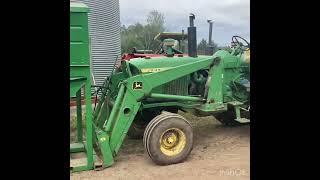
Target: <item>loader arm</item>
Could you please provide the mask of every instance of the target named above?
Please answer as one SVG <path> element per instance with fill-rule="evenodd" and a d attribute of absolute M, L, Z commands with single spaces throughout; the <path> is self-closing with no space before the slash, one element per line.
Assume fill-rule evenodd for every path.
<path fill-rule="evenodd" d="M 195 59 L 194 61 L 172 68 L 157 72 L 145 74 L 132 75 L 129 67 L 129 62 L 125 62 L 125 67 L 128 72 L 129 77 L 118 84 L 119 86 L 118 94 L 112 107 L 111 110 L 104 110 L 105 107 L 109 108 L 109 106 L 104 105 L 100 113 L 95 111 L 95 114 L 99 114 L 98 118 L 103 121 L 103 127 L 100 122 L 96 124 L 96 142 L 100 143 L 100 149 L 102 152 L 105 166 L 110 166 L 113 162 L 113 158 L 118 152 L 137 113 L 141 106 L 141 102 L 142 100 L 151 96 L 151 91 L 155 88 L 166 83 L 182 77 L 205 68 L 210 69 L 210 72 L 215 72 L 213 68 L 217 68 L 216 62 L 222 59 L 213 56 L 200 60 Z M 211 98 L 215 98 L 218 100 L 222 100 L 222 94 L 218 94 L 216 97 L 208 96 Z M 192 98 L 185 96 L 175 96 L 178 98 L 185 97 L 197 101 L 200 99 Z M 109 115 L 105 114 L 110 111 Z"/>

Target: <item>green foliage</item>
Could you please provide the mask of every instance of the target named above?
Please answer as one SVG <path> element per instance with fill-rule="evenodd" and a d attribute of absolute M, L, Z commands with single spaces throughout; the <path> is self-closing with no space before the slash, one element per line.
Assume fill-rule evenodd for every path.
<path fill-rule="evenodd" d="M 121 26 L 121 53 L 131 53 L 134 47 L 139 50 L 151 50 L 155 53 L 159 49 L 161 42 L 157 40 L 154 40 L 154 38 L 157 34 L 165 31 L 166 29 L 164 23 L 165 23 L 165 19 L 163 14 L 155 10 L 149 13 L 146 19 L 147 24 L 143 25 L 139 23 L 134 24 L 127 27 L 125 25 Z M 204 55 L 209 42 L 203 38 L 197 46 L 197 50 L 199 55 Z M 214 52 L 220 49 L 226 50 L 231 52 L 231 47 L 220 47 L 214 42 Z M 185 41 L 183 51 L 188 54 L 188 46 L 187 41 Z"/>
<path fill-rule="evenodd" d="M 143 30 L 144 28 L 142 24 L 136 23 L 135 25 L 131 25 L 127 28 L 124 26 L 121 27 L 121 49 L 123 53 L 126 52 L 131 52 L 134 46 L 135 47 L 138 49 L 144 48 L 143 47 Z"/>
<path fill-rule="evenodd" d="M 154 38 L 158 33 L 163 32 L 165 31 L 164 22 L 164 16 L 163 14 L 159 12 L 154 10 L 155 11 L 151 11 L 147 17 L 147 24 L 143 25 L 139 23 L 134 24 L 127 27 L 123 25 L 121 28 L 121 49 L 122 53 L 128 53 L 132 52 L 133 48 L 135 47 L 139 50 L 151 50 L 156 51 L 159 47 L 161 42 L 156 40 L 154 40 Z"/>
<path fill-rule="evenodd" d="M 202 39 L 198 45 L 197 46 L 197 51 L 199 55 L 204 55 L 207 47 L 209 46 L 207 45 L 209 45 L 205 39 Z M 218 45 L 214 43 L 213 45 L 214 49 L 214 53 L 217 49 L 218 47 Z"/>
<path fill-rule="evenodd" d="M 208 44 L 206 40 L 204 39 L 203 38 L 197 46 L 198 55 L 199 54 L 205 54 L 205 49 L 207 48 Z"/>

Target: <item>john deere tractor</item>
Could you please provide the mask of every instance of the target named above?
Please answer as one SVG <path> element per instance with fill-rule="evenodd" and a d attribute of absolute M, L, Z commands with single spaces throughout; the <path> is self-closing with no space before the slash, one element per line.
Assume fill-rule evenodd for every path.
<path fill-rule="evenodd" d="M 196 49 L 196 28 L 194 24 L 194 15 L 189 16 L 190 24 L 188 28 L 188 55 L 180 54 L 174 57 L 174 51 L 169 49 L 173 46 L 173 40 L 169 39 L 164 41 L 168 49 L 166 56 L 158 57 L 147 57 L 121 62 L 120 70 L 110 75 L 105 81 L 104 85 L 100 87 L 101 93 L 98 103 L 92 115 L 92 124 L 87 122 L 87 130 L 92 130 L 89 135 L 81 150 L 71 148 L 72 153 L 83 151 L 87 153 L 89 159 L 84 168 L 70 167 L 74 171 L 92 169 L 97 166 L 106 167 L 111 166 L 125 138 L 130 131 L 137 137 L 142 137 L 145 149 L 153 162 L 159 165 L 165 165 L 183 162 L 189 155 L 193 147 L 193 134 L 192 127 L 186 118 L 177 114 L 178 110 L 187 111 L 197 116 L 214 116 L 225 125 L 245 124 L 250 122 L 250 58 L 248 54 L 250 46 L 246 40 L 238 36 L 232 37 L 233 47 L 233 52 L 221 50 L 217 51 L 211 56 L 198 56 Z M 95 148 L 92 152 L 91 145 Z"/>

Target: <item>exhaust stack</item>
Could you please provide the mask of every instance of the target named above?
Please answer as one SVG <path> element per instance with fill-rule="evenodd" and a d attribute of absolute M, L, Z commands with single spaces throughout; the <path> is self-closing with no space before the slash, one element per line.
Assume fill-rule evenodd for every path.
<path fill-rule="evenodd" d="M 207 21 L 209 24 L 209 39 L 208 46 L 205 51 L 205 54 L 208 55 L 213 55 L 214 45 L 212 41 L 212 31 L 213 21 L 211 20 L 207 20 Z"/>
<path fill-rule="evenodd" d="M 195 28 L 194 23 L 195 16 L 194 14 L 190 14 L 189 18 L 190 26 L 189 28 L 188 26 L 188 55 L 191 57 L 197 57 L 197 47 L 196 30 L 196 26 Z"/>
<path fill-rule="evenodd" d="M 211 20 L 207 20 L 207 21 L 209 24 L 209 46 L 213 45 L 212 42 L 212 29 L 213 21 Z"/>

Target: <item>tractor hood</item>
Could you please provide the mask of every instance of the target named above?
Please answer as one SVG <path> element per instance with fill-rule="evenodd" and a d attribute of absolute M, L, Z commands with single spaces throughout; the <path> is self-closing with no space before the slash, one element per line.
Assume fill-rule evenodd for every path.
<path fill-rule="evenodd" d="M 187 64 L 196 62 L 197 61 L 201 61 L 209 59 L 214 59 L 215 57 L 219 57 L 223 59 L 224 67 L 227 68 L 233 68 L 238 67 L 242 64 L 243 65 L 248 66 L 250 62 L 250 56 L 247 54 L 236 56 L 231 55 L 228 51 L 223 50 L 219 50 L 212 56 L 197 56 L 196 58 L 188 56 L 182 56 L 184 57 L 178 56 L 168 57 L 164 56 L 160 57 L 155 57 L 135 58 L 125 62 L 130 69 L 133 75 L 139 74 L 142 73 L 150 73 L 162 71 L 172 68 Z"/>
<path fill-rule="evenodd" d="M 134 67 L 139 71 L 142 73 L 148 73 L 157 72 L 172 68 L 186 64 L 207 59 L 212 59 L 212 56 L 199 56 L 196 58 L 191 57 L 187 56 L 183 57 L 179 57 L 173 56 L 175 57 L 150 57 L 142 59 L 140 58 L 131 59 L 128 63 L 129 66 Z"/>

